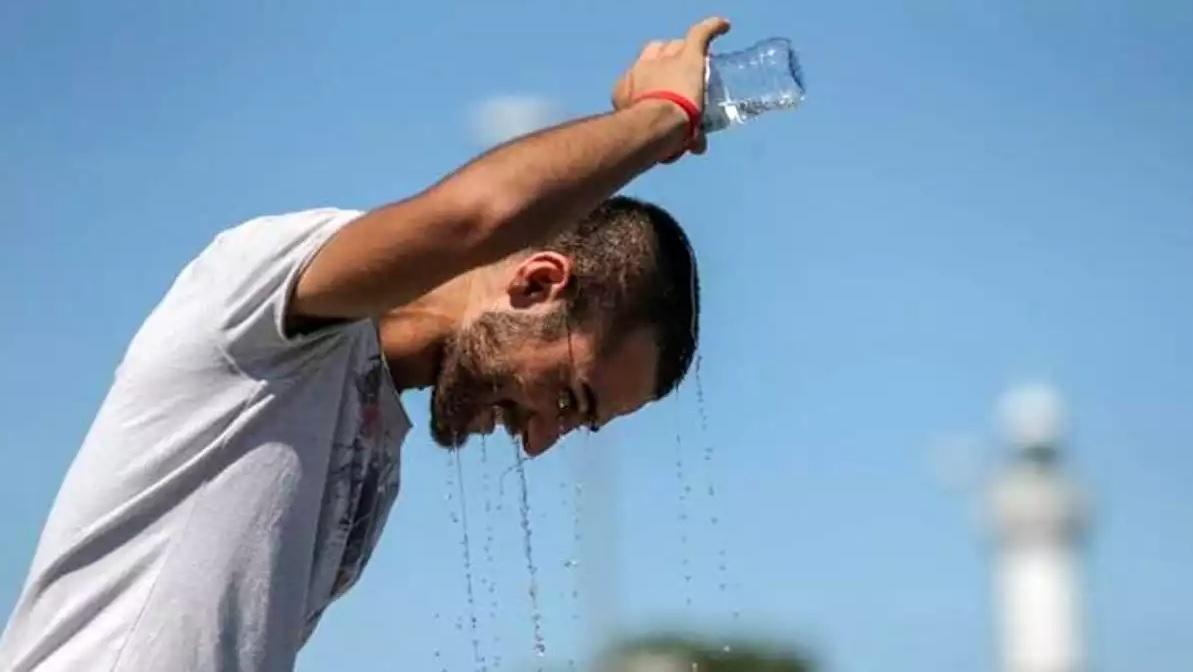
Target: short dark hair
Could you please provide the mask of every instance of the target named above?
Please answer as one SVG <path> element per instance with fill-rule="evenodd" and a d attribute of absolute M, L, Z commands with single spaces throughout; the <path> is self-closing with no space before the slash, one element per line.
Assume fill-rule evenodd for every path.
<path fill-rule="evenodd" d="M 675 219 L 659 206 L 625 196 L 617 196 L 607 200 L 587 217 L 563 231 L 543 247 L 565 254 L 572 259 L 574 288 L 570 294 L 570 313 L 583 321 L 595 318 L 604 325 L 604 348 L 614 347 L 623 336 L 638 328 L 645 327 L 651 330 L 659 351 L 654 393 L 656 399 L 665 396 L 677 387 L 687 373 L 695 354 L 699 333 L 699 285 L 695 254 L 685 233 Z"/>

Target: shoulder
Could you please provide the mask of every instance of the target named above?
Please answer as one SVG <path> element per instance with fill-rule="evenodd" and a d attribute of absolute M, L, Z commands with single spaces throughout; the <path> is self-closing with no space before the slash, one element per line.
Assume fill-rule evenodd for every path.
<path fill-rule="evenodd" d="M 329 207 L 325 207 L 282 213 L 256 216 L 246 220 L 217 234 L 217 240 L 262 237 L 273 238 L 300 237 L 329 227 L 334 229 L 365 214 L 360 210 Z"/>

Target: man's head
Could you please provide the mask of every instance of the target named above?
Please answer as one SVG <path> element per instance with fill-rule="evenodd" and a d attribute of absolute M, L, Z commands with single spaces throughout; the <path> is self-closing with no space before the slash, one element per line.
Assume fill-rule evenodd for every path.
<path fill-rule="evenodd" d="M 447 342 L 431 400 L 433 438 L 443 446 L 459 446 L 468 434 L 491 431 L 497 423 L 522 438 L 527 452 L 535 456 L 550 447 L 561 435 L 581 425 L 596 428 L 668 394 L 679 384 L 692 362 L 698 338 L 699 291 L 695 258 L 685 234 L 672 217 L 657 206 L 617 196 L 543 246 L 517 254 L 489 268 L 498 290 L 483 299 L 484 307 Z"/>

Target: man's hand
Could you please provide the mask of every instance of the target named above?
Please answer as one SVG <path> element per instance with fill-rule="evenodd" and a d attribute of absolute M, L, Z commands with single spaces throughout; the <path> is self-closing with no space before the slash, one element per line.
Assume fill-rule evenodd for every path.
<path fill-rule="evenodd" d="M 618 81 L 613 90 L 612 101 L 615 109 L 620 110 L 632 105 L 641 95 L 649 91 L 670 90 L 685 96 L 697 105 L 698 109 L 703 109 L 705 90 L 705 65 L 712 39 L 729 31 L 730 25 L 726 19 L 712 16 L 692 26 L 684 39 L 665 41 L 652 41 L 645 45 L 637 60 Z M 699 155 L 707 148 L 703 133 L 699 133 L 688 150 Z"/>

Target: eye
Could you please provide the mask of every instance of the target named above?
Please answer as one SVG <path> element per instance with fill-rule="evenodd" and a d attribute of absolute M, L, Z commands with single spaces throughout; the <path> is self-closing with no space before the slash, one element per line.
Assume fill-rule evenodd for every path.
<path fill-rule="evenodd" d="M 561 415 L 577 408 L 578 404 L 578 400 L 573 390 L 569 387 L 565 387 L 560 394 L 557 401 L 559 410 Z"/>
<path fill-rule="evenodd" d="M 586 383 L 582 383 L 585 403 L 581 404 L 581 400 L 574 389 L 569 386 L 562 388 L 557 400 L 559 412 L 561 417 L 573 412 L 584 415 L 584 423 L 589 432 L 597 432 L 600 428 L 597 418 L 594 395 L 591 389 Z"/>

